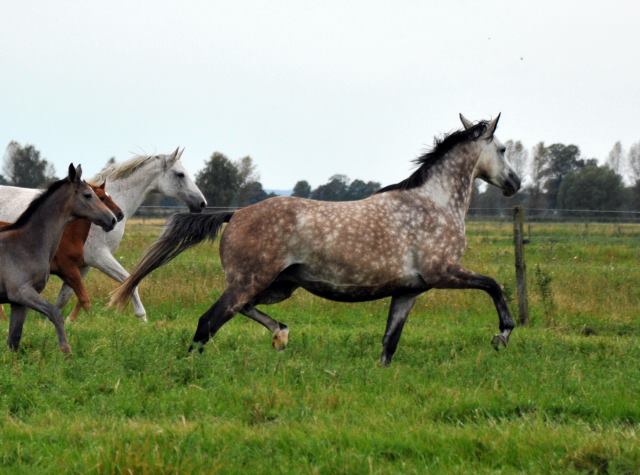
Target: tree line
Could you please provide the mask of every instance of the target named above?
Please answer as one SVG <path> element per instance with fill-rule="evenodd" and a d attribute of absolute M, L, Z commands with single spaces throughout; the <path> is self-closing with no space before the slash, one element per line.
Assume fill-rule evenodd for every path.
<path fill-rule="evenodd" d="M 625 150 L 620 142 L 616 142 L 602 166 L 596 159 L 583 157 L 578 145 L 558 143 L 547 145 L 543 142 L 536 144 L 530 152 L 520 141 L 509 140 L 505 144 L 507 158 L 523 180 L 523 189 L 512 198 L 505 198 L 497 188 L 476 183 L 471 204 L 471 208 L 507 208 L 519 203 L 529 208 L 551 209 L 640 210 L 640 141 Z M 196 181 L 211 206 L 227 207 L 246 206 L 277 195 L 264 189 L 252 158 L 248 156 L 233 160 L 219 152 L 214 152 L 196 175 Z M 56 179 L 54 168 L 33 145 L 21 145 L 13 140 L 7 147 L 3 160 L 0 184 L 37 188 L 46 186 Z M 337 174 L 330 177 L 328 181 L 314 188 L 305 180 L 297 181 L 291 195 L 306 198 L 334 201 L 345 201 L 366 198 L 382 186 L 376 181 L 351 180 L 345 175 Z M 178 204 L 166 197 L 151 196 L 144 204 L 169 205 Z M 116 161 L 112 156 L 107 163 Z"/>

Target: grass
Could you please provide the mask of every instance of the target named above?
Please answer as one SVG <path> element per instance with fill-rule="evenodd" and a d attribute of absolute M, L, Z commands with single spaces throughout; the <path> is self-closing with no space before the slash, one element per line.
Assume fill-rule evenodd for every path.
<path fill-rule="evenodd" d="M 472 291 L 433 291 L 420 298 L 409 320 L 391 368 L 380 368 L 377 363 L 388 301 L 339 305 L 298 291 L 291 300 L 268 308 L 269 313 L 290 326 L 290 346 L 282 353 L 273 352 L 267 330 L 240 316 L 225 326 L 200 356 L 185 353 L 198 317 L 219 295 L 223 283 L 216 245 L 205 244 L 189 251 L 148 278 L 141 290 L 151 323 L 141 325 L 129 310 L 121 313 L 104 307 L 114 283 L 93 271 L 87 279 L 95 307 L 67 329 L 74 355 L 67 359 L 58 351 L 52 325 L 31 313 L 25 328 L 22 350 L 16 354 L 0 348 L 0 473 L 378 473 L 638 473 L 640 469 L 640 322 L 637 315 L 640 307 L 640 226 L 561 224 L 533 224 L 526 249 L 532 322 L 528 328 L 516 328 L 508 350 L 496 354 L 488 343 L 497 327 L 497 317 L 488 296 Z M 466 266 L 502 281 L 511 297 L 515 292 L 510 224 L 470 223 Z M 117 254 L 126 267 L 131 267 L 160 228 L 133 224 Z M 50 285 L 46 295 L 52 299 L 58 285 Z"/>

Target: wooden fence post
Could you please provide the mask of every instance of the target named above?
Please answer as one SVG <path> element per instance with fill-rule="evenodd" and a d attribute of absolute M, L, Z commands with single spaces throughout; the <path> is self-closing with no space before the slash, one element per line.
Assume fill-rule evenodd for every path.
<path fill-rule="evenodd" d="M 516 206 L 513 208 L 514 214 L 514 235 L 515 257 L 515 264 L 517 287 L 519 322 L 520 325 L 526 325 L 529 319 L 528 308 L 528 303 L 526 281 L 526 266 L 524 254 L 523 232 L 524 216 L 524 210 L 522 206 Z"/>

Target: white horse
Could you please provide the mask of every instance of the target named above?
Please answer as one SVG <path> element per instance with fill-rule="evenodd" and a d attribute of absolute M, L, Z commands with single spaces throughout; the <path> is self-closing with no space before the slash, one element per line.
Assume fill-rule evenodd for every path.
<path fill-rule="evenodd" d="M 192 212 L 200 212 L 206 205 L 205 198 L 179 160 L 183 153 L 177 149 L 173 153 L 164 155 L 137 156 L 120 164 L 111 165 L 100 172 L 92 181 L 100 184 L 107 180 L 107 191 L 122 210 L 125 216 L 111 232 L 107 233 L 93 225 L 84 246 L 84 258 L 87 266 L 81 270 L 83 277 L 87 273 L 90 267 L 94 267 L 120 283 L 130 275 L 112 254 L 118 247 L 124 235 L 126 221 L 135 214 L 149 192 L 156 191 L 183 201 Z M 0 186 L 0 220 L 12 222 L 26 209 L 29 204 L 42 190 L 4 186 Z M 135 315 L 146 322 L 146 311 L 136 290 L 132 297 Z M 65 305 L 73 294 L 73 290 L 64 284 L 58 296 L 56 305 L 61 308 Z"/>

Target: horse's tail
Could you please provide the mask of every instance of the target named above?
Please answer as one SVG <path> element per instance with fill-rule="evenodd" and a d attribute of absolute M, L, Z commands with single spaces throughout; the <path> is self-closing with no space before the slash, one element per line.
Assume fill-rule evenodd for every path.
<path fill-rule="evenodd" d="M 165 264 L 190 247 L 206 239 L 214 240 L 222 224 L 231 220 L 234 212 L 217 212 L 219 213 L 205 214 L 179 213 L 170 217 L 163 232 L 156 242 L 152 244 L 130 275 L 118 288 L 113 291 L 109 305 L 121 307 L 128 301 L 139 283 L 150 273 L 159 267 Z"/>

